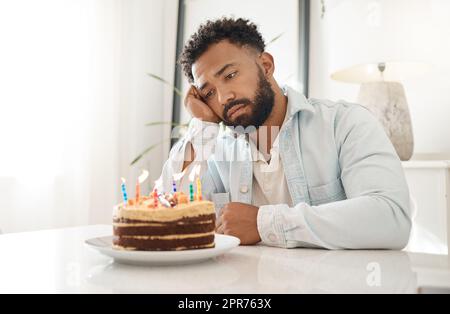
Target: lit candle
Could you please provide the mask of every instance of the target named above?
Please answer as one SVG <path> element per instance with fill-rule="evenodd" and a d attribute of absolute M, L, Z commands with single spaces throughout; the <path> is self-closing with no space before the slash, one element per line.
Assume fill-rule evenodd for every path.
<path fill-rule="evenodd" d="M 172 188 L 172 192 L 174 195 L 177 191 L 176 183 L 177 182 L 173 181 Z"/>
<path fill-rule="evenodd" d="M 177 193 L 177 181 L 180 181 L 183 177 L 185 173 L 186 169 L 185 171 L 173 175 L 173 186 L 172 184 L 173 190 L 173 195 L 176 191 Z"/>
<path fill-rule="evenodd" d="M 149 174 L 150 173 L 146 170 L 143 170 L 141 175 L 138 178 L 136 185 L 136 204 L 140 203 L 139 202 L 141 190 L 140 189 L 140 184 L 142 184 L 147 178 Z"/>
<path fill-rule="evenodd" d="M 200 174 L 201 165 L 195 165 L 191 171 L 189 175 L 190 187 L 190 201 L 194 201 L 194 194 L 193 181 L 196 179 L 194 178 Z"/>
<path fill-rule="evenodd" d="M 155 208 L 159 207 L 158 206 L 158 194 L 156 186 L 153 191 L 154 207 Z"/>
<path fill-rule="evenodd" d="M 199 177 L 197 177 L 197 200 L 202 200 L 202 188 L 201 181 Z"/>
<path fill-rule="evenodd" d="M 137 204 L 139 203 L 140 195 L 140 185 L 139 181 L 137 181 L 135 190 L 136 192 L 136 197 L 135 195 L 136 203 Z"/>
<path fill-rule="evenodd" d="M 194 200 L 194 191 L 193 184 L 191 181 L 190 186 L 190 201 L 193 202 Z"/>
<path fill-rule="evenodd" d="M 126 206 L 128 199 L 126 189 L 126 185 L 125 183 L 126 181 L 123 177 L 121 178 L 122 182 L 121 187 L 124 203 L 125 207 Z"/>

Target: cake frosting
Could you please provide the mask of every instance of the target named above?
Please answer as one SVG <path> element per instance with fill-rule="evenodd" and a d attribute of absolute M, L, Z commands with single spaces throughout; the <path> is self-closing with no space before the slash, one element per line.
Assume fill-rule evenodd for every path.
<path fill-rule="evenodd" d="M 145 197 L 136 205 L 132 200 L 127 204 L 122 203 L 116 206 L 114 210 L 113 224 L 114 238 L 114 248 L 118 249 L 127 250 L 159 251 L 197 249 L 214 247 L 215 221 L 216 216 L 213 203 L 208 201 L 200 200 L 188 202 L 186 197 L 181 193 L 180 194 L 166 198 L 170 201 L 171 207 L 162 206 L 159 201 L 156 206 L 153 198 L 149 197 Z"/>

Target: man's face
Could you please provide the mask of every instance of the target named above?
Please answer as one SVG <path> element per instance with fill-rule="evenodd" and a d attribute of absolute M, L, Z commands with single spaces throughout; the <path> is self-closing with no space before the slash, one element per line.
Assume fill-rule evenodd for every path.
<path fill-rule="evenodd" d="M 226 41 L 222 41 L 210 47 L 194 64 L 192 68 L 192 72 L 194 77 L 194 84 L 205 102 L 224 122 L 227 126 L 242 126 L 246 128 L 252 126 L 259 128 L 267 119 L 272 111 L 275 96 L 270 83 L 266 78 L 262 69 L 256 62 L 258 55 L 247 48 L 237 46 Z"/>

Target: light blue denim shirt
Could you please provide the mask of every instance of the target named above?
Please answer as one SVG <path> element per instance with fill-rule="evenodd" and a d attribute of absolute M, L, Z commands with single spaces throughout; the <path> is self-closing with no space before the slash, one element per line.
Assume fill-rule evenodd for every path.
<path fill-rule="evenodd" d="M 411 227 L 409 193 L 401 163 L 391 143 L 380 124 L 370 112 L 362 106 L 341 101 L 335 103 L 327 100 L 308 99 L 290 87 L 284 87 L 290 104 L 289 115 L 279 135 L 280 155 L 294 207 L 283 204 L 260 206 L 257 219 L 258 230 L 263 242 L 268 245 L 287 248 L 302 247 L 318 247 L 332 249 L 401 249 L 407 244 Z M 218 125 L 193 119 L 186 134 L 172 149 L 163 170 L 162 176 L 164 187 L 167 191 L 171 190 L 173 175 L 180 172 L 187 150 L 186 145 L 191 142 L 196 153 L 196 160 L 187 170 L 195 164 L 202 164 L 201 177 L 204 197 L 215 201 L 219 210 L 221 203 L 229 201 L 252 204 L 253 163 L 249 143 L 245 136 L 238 136 L 232 132 L 220 130 Z M 187 193 L 189 183 L 186 174 L 179 188 Z"/>

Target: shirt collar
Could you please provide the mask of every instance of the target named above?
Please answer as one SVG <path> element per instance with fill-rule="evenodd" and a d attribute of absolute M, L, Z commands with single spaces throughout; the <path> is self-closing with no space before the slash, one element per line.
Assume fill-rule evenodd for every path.
<path fill-rule="evenodd" d="M 288 103 L 286 117 L 285 121 L 289 119 L 296 114 L 301 111 L 306 111 L 310 112 L 314 114 L 315 110 L 311 103 L 307 100 L 305 96 L 288 85 L 283 85 L 282 89 L 284 93 L 288 98 Z"/>
<path fill-rule="evenodd" d="M 309 111 L 314 113 L 316 111 L 313 107 L 302 94 L 298 92 L 292 88 L 286 85 L 282 86 L 283 94 L 288 97 L 286 113 L 281 129 L 285 127 L 286 122 L 291 118 L 298 112 L 304 110 Z M 254 137 L 250 134 L 250 140 L 252 152 L 254 154 L 256 154 L 257 161 L 261 160 L 266 161 L 267 156 L 258 150 L 254 142 Z M 279 133 L 273 142 L 271 151 L 273 150 L 278 151 L 279 139 Z"/>

